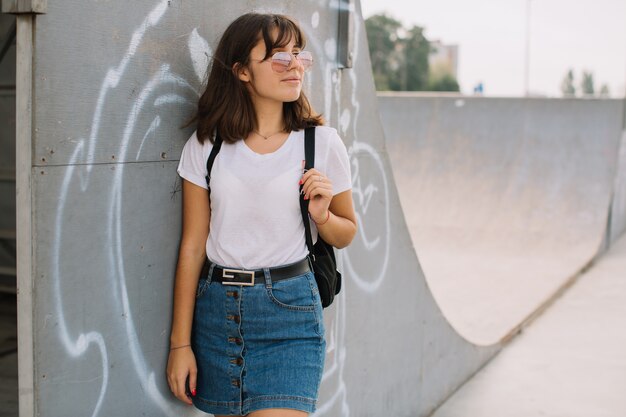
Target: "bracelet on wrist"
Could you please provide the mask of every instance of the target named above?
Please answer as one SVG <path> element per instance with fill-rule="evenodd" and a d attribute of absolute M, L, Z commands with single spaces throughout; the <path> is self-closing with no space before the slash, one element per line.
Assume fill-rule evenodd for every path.
<path fill-rule="evenodd" d="M 329 221 L 330 215 L 330 210 L 327 210 L 327 217 L 324 221 L 324 222 L 319 223 L 313 219 L 313 221 L 314 221 L 316 225 L 322 225 Z"/>
<path fill-rule="evenodd" d="M 172 347 L 171 346 L 170 351 L 182 348 L 192 346 L 189 344 L 184 345 L 175 347 Z"/>

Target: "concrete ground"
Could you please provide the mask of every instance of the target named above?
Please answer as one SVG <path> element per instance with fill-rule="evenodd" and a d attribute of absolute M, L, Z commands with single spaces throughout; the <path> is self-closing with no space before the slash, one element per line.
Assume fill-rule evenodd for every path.
<path fill-rule="evenodd" d="M 624 236 L 589 270 L 578 279 L 561 297 L 442 405 L 430 417 L 626 417 L 626 236 Z"/>

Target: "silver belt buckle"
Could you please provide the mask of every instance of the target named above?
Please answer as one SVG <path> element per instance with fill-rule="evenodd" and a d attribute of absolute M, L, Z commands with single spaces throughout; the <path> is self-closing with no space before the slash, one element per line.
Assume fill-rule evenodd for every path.
<path fill-rule="evenodd" d="M 253 286 L 254 284 L 255 275 L 254 271 L 250 271 L 233 269 L 223 269 L 223 273 L 222 278 L 229 279 L 234 279 L 235 277 L 234 273 L 246 275 L 250 276 L 250 282 L 238 282 L 222 281 L 222 285 L 234 285 L 249 286 Z"/>

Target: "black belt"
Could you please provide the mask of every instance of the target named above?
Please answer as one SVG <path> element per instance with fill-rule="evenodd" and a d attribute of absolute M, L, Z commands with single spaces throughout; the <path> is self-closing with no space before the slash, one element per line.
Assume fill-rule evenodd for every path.
<path fill-rule="evenodd" d="M 230 268 L 223 268 L 215 265 L 212 272 L 211 281 L 221 282 L 225 285 L 250 285 L 265 283 L 264 269 L 249 270 L 245 270 Z M 304 274 L 311 271 L 308 258 L 305 258 L 298 262 L 288 265 L 269 269 L 271 281 L 274 282 Z"/>

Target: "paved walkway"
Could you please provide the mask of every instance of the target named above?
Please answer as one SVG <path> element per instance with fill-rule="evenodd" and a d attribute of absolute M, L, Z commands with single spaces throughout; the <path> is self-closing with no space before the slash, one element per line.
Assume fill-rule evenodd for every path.
<path fill-rule="evenodd" d="M 626 235 L 585 274 L 550 307 L 439 408 L 430 417 L 626 417 Z"/>

